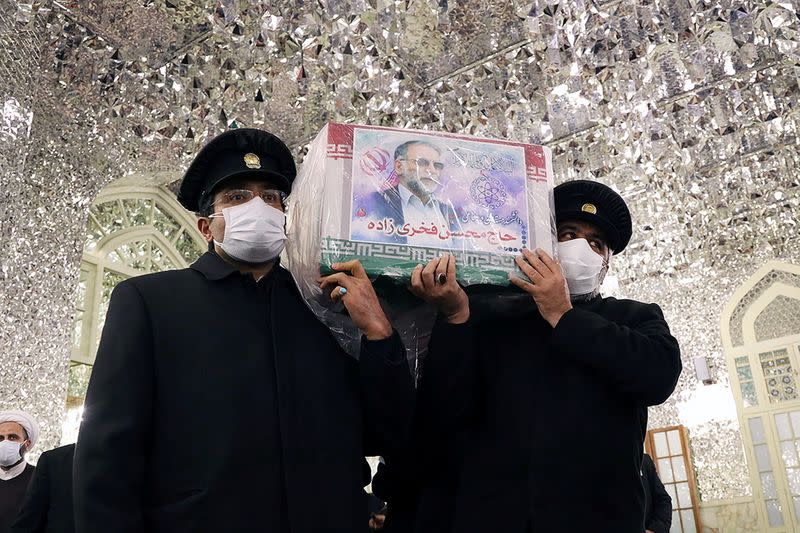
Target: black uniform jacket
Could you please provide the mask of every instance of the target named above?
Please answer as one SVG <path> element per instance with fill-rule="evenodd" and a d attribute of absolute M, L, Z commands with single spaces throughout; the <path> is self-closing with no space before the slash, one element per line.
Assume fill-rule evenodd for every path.
<path fill-rule="evenodd" d="M 11 529 L 12 533 L 74 533 L 72 494 L 72 473 L 75 444 L 70 444 L 44 452 L 40 457 L 30 486 L 19 514 Z"/>
<path fill-rule="evenodd" d="M 409 442 L 395 454 L 385 455 L 372 482 L 372 489 L 388 506 L 383 530 L 387 533 L 447 533 L 451 527 L 455 500 L 455 487 L 460 465 L 459 443 L 464 440 L 455 435 L 442 435 L 438 430 L 432 431 L 427 429 L 433 421 L 429 418 L 430 412 L 418 405 L 415 414 L 413 429 L 409 436 Z"/>
<path fill-rule="evenodd" d="M 459 325 L 437 323 L 419 384 L 418 409 L 427 412 L 432 422 L 423 434 L 460 439 L 451 446 L 461 457 L 453 515 L 456 533 L 496 531 L 549 533 L 570 530 L 616 533 L 641 533 L 644 529 L 644 494 L 639 472 L 647 420 L 647 406 L 664 402 L 674 389 L 681 369 L 680 351 L 657 305 L 599 297 L 568 310 L 554 329 L 544 321 L 534 307 L 526 303 L 524 310 L 500 315 L 473 308 L 469 322 Z"/>
<path fill-rule="evenodd" d="M 365 455 L 391 453 L 391 443 L 404 441 L 413 401 L 413 384 L 399 335 L 380 341 L 363 340 L 360 361 L 350 358 L 304 303 L 290 274 L 279 266 L 259 282 L 240 273 L 210 251 L 188 269 L 136 277 L 120 283 L 113 292 L 88 391 L 73 469 L 76 532 L 289 532 L 365 531 L 369 525 L 362 467 Z"/>
<path fill-rule="evenodd" d="M 645 528 L 656 533 L 668 533 L 671 527 L 672 517 L 672 501 L 663 484 L 659 478 L 653 461 L 648 454 L 644 454 L 642 462 L 642 480 L 645 493 Z"/>

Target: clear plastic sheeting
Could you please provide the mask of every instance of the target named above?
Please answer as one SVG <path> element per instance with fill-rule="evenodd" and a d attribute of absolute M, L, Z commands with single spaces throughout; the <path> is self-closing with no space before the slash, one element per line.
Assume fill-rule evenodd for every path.
<path fill-rule="evenodd" d="M 456 256 L 458 280 L 463 285 L 491 285 L 507 287 L 509 273 L 518 272 L 513 259 L 525 248 L 540 248 L 553 255 L 555 240 L 552 192 L 554 183 L 550 149 L 542 146 L 421 131 L 330 123 L 323 129 L 312 143 L 295 182 L 289 201 L 289 243 L 286 250 L 287 264 L 311 308 L 328 325 L 348 352 L 357 356 L 360 335 L 339 304 L 335 304 L 317 286 L 319 276 L 331 273 L 331 264 L 356 259 L 362 263 L 372 280 L 388 316 L 405 341 L 410 359 L 423 354 L 436 312 L 412 296 L 407 289 L 412 269 L 446 253 Z"/>

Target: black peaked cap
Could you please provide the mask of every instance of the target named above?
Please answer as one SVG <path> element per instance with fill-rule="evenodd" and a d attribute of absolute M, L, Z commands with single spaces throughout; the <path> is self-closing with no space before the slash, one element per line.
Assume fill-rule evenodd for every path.
<path fill-rule="evenodd" d="M 611 188 L 601 183 L 589 180 L 573 180 L 562 183 L 554 188 L 554 199 L 557 223 L 569 220 L 577 220 L 584 221 L 593 225 L 605 233 L 608 240 L 608 244 L 615 254 L 622 252 L 628 244 L 632 235 L 632 221 L 630 212 L 623 198 Z"/>
<path fill-rule="evenodd" d="M 194 212 L 199 212 L 203 201 L 222 182 L 235 177 L 262 179 L 270 180 L 277 188 L 289 194 L 296 175 L 296 168 L 292 154 L 285 144 L 275 135 L 263 130 L 248 128 L 228 130 L 209 141 L 198 153 L 184 175 L 179 189 L 178 200 L 185 208 Z"/>

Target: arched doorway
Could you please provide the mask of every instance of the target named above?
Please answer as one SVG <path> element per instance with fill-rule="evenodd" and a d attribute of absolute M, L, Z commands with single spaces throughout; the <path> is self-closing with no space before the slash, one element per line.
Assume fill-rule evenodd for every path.
<path fill-rule="evenodd" d="M 133 186 L 112 184 L 101 192 L 90 208 L 83 254 L 81 259 L 80 278 L 76 300 L 73 328 L 67 404 L 67 415 L 62 431 L 62 442 L 73 442 L 77 434 L 83 402 L 112 290 L 121 280 L 157 271 L 184 268 L 196 260 L 206 249 L 206 243 L 196 228 L 194 216 L 183 208 L 170 190 L 162 186 Z"/>
<path fill-rule="evenodd" d="M 723 341 L 746 452 L 761 530 L 772 532 L 788 532 L 800 528 L 800 399 L 797 370 L 800 359 L 800 266 L 770 261 L 737 290 L 722 313 L 722 327 Z"/>

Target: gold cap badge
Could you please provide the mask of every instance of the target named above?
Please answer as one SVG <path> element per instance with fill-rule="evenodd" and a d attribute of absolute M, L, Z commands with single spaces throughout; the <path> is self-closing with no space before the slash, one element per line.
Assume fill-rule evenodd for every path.
<path fill-rule="evenodd" d="M 251 169 L 261 169 L 261 165 L 259 157 L 255 154 L 251 153 L 244 154 L 244 162 L 247 167 Z"/>
<path fill-rule="evenodd" d="M 597 213 L 597 209 L 595 205 L 590 203 L 586 203 L 581 206 L 581 211 L 586 212 L 591 214 L 595 214 Z"/>

